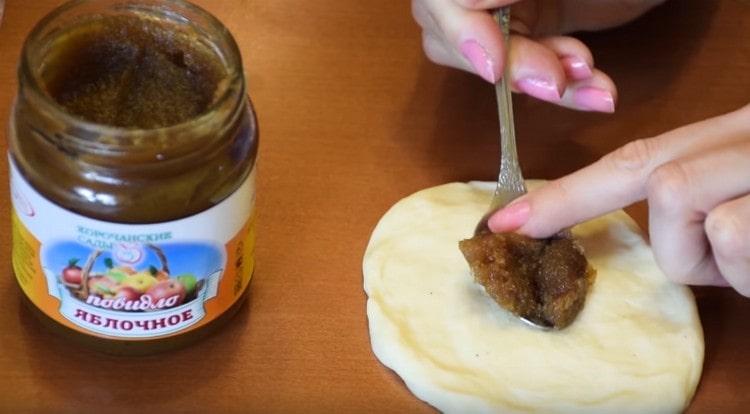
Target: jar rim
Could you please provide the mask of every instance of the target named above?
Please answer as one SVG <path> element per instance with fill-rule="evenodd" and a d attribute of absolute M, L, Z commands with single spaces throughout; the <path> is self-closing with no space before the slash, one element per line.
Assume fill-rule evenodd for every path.
<path fill-rule="evenodd" d="M 169 14 L 163 13 L 170 21 L 181 23 L 180 18 L 187 20 L 182 14 L 176 13 L 175 6 L 196 14 L 206 21 L 216 32 L 224 46 L 211 42 L 217 49 L 217 54 L 225 63 L 227 83 L 206 109 L 194 117 L 178 123 L 154 128 L 133 128 L 116 126 L 90 121 L 67 111 L 48 94 L 44 92 L 42 79 L 31 68 L 30 44 L 43 40 L 42 34 L 47 27 L 64 14 L 82 5 L 95 2 L 92 0 L 70 0 L 51 11 L 36 24 L 24 42 L 18 76 L 22 79 L 22 85 L 32 92 L 38 104 L 43 105 L 45 110 L 64 122 L 74 125 L 77 129 L 111 137 L 123 137 L 177 134 L 181 131 L 191 130 L 214 119 L 218 111 L 233 101 L 241 100 L 245 93 L 245 87 L 241 56 L 238 45 L 229 31 L 219 19 L 201 7 L 184 0 L 149 0 L 150 3 L 170 6 Z M 106 143 L 94 142 L 87 138 L 76 136 L 67 137 L 85 146 L 101 146 L 110 149 L 120 148 L 130 146 L 126 144 L 117 145 L 110 142 Z M 141 1 L 115 0 L 112 6 L 121 6 L 127 9 L 136 6 L 142 6 L 147 2 Z M 240 88 L 233 87 L 239 84 Z M 224 82 L 220 82 L 218 88 Z"/>

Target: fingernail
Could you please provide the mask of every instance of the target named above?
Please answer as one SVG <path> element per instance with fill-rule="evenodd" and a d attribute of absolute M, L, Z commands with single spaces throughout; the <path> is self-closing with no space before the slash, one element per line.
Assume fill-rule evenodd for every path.
<path fill-rule="evenodd" d="M 552 102 L 558 102 L 562 99 L 555 83 L 547 79 L 536 77 L 527 77 L 521 79 L 516 82 L 516 87 L 526 94 L 545 101 Z"/>
<path fill-rule="evenodd" d="M 491 231 L 496 232 L 506 232 L 516 230 L 524 225 L 530 218 L 530 204 L 525 201 L 512 203 L 512 204 L 494 214 L 488 221 L 488 225 Z"/>
<path fill-rule="evenodd" d="M 561 63 L 568 78 L 575 80 L 581 80 L 591 78 L 593 74 L 592 70 L 588 63 L 583 59 L 577 56 L 571 56 L 566 56 L 561 59 Z"/>
<path fill-rule="evenodd" d="M 582 109 L 586 109 L 599 112 L 612 113 L 615 111 L 615 105 L 613 97 L 611 93 L 602 89 L 591 87 L 586 87 L 575 90 L 573 97 L 574 103 Z"/>
<path fill-rule="evenodd" d="M 484 79 L 494 84 L 499 77 L 495 74 L 497 66 L 491 57 L 483 47 L 476 41 L 469 39 L 463 42 L 460 48 L 462 54 L 471 64 L 477 73 Z"/>

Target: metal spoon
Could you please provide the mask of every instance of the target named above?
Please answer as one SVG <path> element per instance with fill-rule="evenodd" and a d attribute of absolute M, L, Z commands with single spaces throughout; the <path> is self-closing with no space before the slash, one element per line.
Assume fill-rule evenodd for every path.
<path fill-rule="evenodd" d="M 488 212 L 484 215 L 475 228 L 475 235 L 489 232 L 487 225 L 488 218 L 496 211 L 504 207 L 513 200 L 527 192 L 517 156 L 511 92 L 507 80 L 509 76 L 508 52 L 510 43 L 509 34 L 510 11 L 508 7 L 504 7 L 494 12 L 494 17 L 500 25 L 504 38 L 506 56 L 503 75 L 501 79 L 495 86 L 500 124 L 500 138 L 501 156 L 500 169 L 496 187 Z"/>
<path fill-rule="evenodd" d="M 510 43 L 510 32 L 509 28 L 510 18 L 510 11 L 508 7 L 503 7 L 496 11 L 493 15 L 500 26 L 504 37 L 505 53 L 504 73 L 500 81 L 495 85 L 500 123 L 501 155 L 500 170 L 495 191 L 487 213 L 479 221 L 475 229 L 475 235 L 490 233 L 487 222 L 492 214 L 527 192 L 517 156 L 511 92 L 508 84 L 509 74 L 508 54 Z M 539 329 L 548 330 L 552 328 L 549 322 L 531 317 L 518 316 L 521 320 L 529 325 Z"/>

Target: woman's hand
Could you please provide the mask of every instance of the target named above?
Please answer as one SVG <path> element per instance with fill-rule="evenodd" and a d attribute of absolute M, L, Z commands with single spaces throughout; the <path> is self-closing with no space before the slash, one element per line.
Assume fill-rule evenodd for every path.
<path fill-rule="evenodd" d="M 644 199 L 649 201 L 649 231 L 655 258 L 668 277 L 680 283 L 700 285 L 730 285 L 743 295 L 750 296 L 750 105 L 737 111 L 674 130 L 656 137 L 632 142 L 579 171 L 552 182 L 521 197 L 491 217 L 488 224 L 493 231 L 516 231 L 534 237 L 547 237 L 564 228 Z"/>
<path fill-rule="evenodd" d="M 514 33 L 509 51 L 511 84 L 514 91 L 522 92 L 540 99 L 575 109 L 613 113 L 616 96 L 616 87 L 607 75 L 595 68 L 590 50 L 577 39 L 559 34 L 579 30 L 596 30 L 614 26 L 633 19 L 663 0 L 531 0 L 517 2 L 517 0 L 412 0 L 412 10 L 415 19 L 423 29 L 423 46 L 426 54 L 434 62 L 476 73 L 489 82 L 495 83 L 502 75 L 504 60 L 502 33 L 490 14 L 490 10 L 513 3 L 511 27 Z"/>

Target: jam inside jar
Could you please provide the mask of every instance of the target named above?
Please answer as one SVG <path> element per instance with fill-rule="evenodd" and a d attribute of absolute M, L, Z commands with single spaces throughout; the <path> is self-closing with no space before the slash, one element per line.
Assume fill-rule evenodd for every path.
<path fill-rule="evenodd" d="M 10 124 L 10 160 L 13 209 L 13 270 L 30 308 L 48 325 L 68 337 L 108 353 L 150 354 L 183 345 L 206 335 L 231 318 L 245 298 L 254 267 L 255 169 L 258 143 L 255 113 L 247 96 L 239 49 L 226 28 L 210 14 L 188 2 L 163 0 L 121 1 L 68 2 L 43 19 L 25 41 L 19 72 L 19 90 Z"/>

